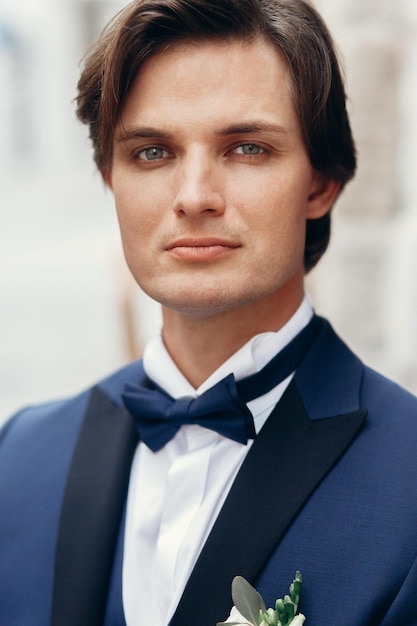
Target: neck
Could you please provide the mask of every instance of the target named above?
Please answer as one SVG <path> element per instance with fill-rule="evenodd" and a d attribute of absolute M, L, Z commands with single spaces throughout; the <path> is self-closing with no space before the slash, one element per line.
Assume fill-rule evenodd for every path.
<path fill-rule="evenodd" d="M 172 358 L 182 373 L 195 388 L 199 387 L 215 370 L 255 335 L 263 332 L 278 331 L 293 315 L 301 303 L 303 296 L 302 292 L 297 300 L 284 306 L 280 302 L 266 308 L 256 303 L 252 303 L 238 309 L 228 311 L 202 319 L 184 315 L 170 309 L 163 309 L 164 326 L 163 331 L 163 339 L 166 347 Z"/>

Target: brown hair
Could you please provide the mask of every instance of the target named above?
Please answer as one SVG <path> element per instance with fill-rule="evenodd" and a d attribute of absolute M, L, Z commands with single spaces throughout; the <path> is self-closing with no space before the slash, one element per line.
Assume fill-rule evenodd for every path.
<path fill-rule="evenodd" d="M 143 62 L 156 52 L 177 41 L 188 40 L 199 41 L 233 39 L 253 39 L 260 36 L 269 40 L 284 54 L 292 74 L 293 96 L 307 150 L 313 167 L 330 179 L 340 182 L 342 187 L 353 177 L 356 166 L 355 149 L 346 110 L 346 99 L 343 80 L 331 36 L 318 13 L 307 0 L 134 0 L 116 16 L 103 32 L 86 57 L 78 85 L 77 114 L 80 120 L 89 126 L 97 166 L 104 176 L 111 167 L 114 131 L 130 88 Z M 313 267 L 327 248 L 330 236 L 330 212 L 321 218 L 307 221 L 305 252 L 306 272 Z"/>

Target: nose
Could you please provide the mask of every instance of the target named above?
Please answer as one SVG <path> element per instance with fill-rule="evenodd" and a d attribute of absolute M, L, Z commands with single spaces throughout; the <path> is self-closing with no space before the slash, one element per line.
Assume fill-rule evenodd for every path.
<path fill-rule="evenodd" d="M 215 160 L 205 155 L 195 153 L 195 152 L 182 160 L 177 172 L 177 191 L 174 203 L 174 210 L 178 216 L 198 217 L 202 215 L 207 216 L 219 216 L 223 214 L 226 206 L 221 174 L 218 165 Z"/>

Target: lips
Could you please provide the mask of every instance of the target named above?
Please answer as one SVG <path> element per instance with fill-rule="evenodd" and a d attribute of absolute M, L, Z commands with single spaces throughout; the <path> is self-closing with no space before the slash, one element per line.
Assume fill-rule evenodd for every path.
<path fill-rule="evenodd" d="M 235 242 L 219 238 L 181 238 L 168 245 L 166 249 L 169 252 L 175 257 L 182 260 L 199 261 L 208 261 L 231 253 L 241 246 Z"/>

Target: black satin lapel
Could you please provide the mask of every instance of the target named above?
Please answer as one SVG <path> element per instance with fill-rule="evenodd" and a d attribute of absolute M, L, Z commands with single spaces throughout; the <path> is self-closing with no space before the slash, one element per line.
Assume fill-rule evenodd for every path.
<path fill-rule="evenodd" d="M 102 626 L 105 609 L 114 551 L 122 511 L 126 496 L 132 458 L 137 442 L 137 436 L 131 419 L 124 409 L 115 406 L 99 388 L 95 387 L 92 391 L 90 400 L 77 443 L 68 479 L 62 508 L 56 555 L 53 602 L 51 626 Z"/>
<path fill-rule="evenodd" d="M 246 458 L 195 567 L 170 626 L 195 626 L 197 620 L 199 626 L 213 626 L 228 615 L 231 607 L 231 582 L 234 576 L 241 575 L 253 582 L 297 513 L 326 474 L 347 449 L 366 417 L 366 410 L 323 420 L 310 421 L 306 414 L 295 383 L 292 382 L 256 439 Z"/>

